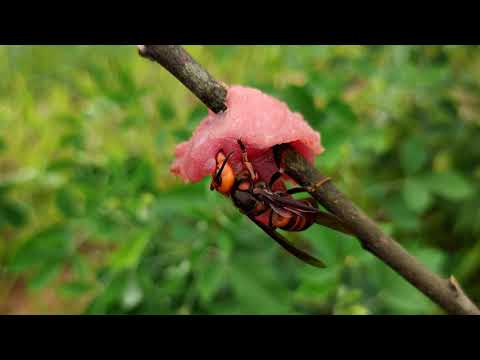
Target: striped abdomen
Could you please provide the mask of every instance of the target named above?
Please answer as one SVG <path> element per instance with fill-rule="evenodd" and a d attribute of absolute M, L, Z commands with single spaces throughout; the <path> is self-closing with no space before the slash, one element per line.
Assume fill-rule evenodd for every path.
<path fill-rule="evenodd" d="M 304 213 L 301 215 L 291 212 L 285 209 L 284 214 L 285 215 L 281 215 L 276 212 L 272 210 L 270 217 L 270 225 L 275 228 L 279 228 L 286 231 L 295 232 L 306 230 L 308 228 L 315 222 L 316 214 L 310 213 Z M 300 201 L 306 204 L 311 205 L 317 208 L 317 202 L 312 198 L 311 198 Z"/>

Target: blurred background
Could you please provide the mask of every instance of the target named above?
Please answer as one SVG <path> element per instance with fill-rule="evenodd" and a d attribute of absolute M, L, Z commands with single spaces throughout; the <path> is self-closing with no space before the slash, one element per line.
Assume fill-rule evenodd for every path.
<path fill-rule="evenodd" d="M 162 67 L 139 57 L 134 46 L 0 46 L 0 312 L 4 314 L 438 314 L 442 311 L 377 259 L 362 249 L 356 240 L 317 226 L 288 237 L 328 263 L 322 271 L 299 262 L 237 212 L 228 200 L 208 190 L 208 181 L 186 186 L 168 172 L 175 144 L 186 139 L 208 110 Z M 287 102 L 292 110 L 302 112 L 311 125 L 321 133 L 326 152 L 317 159 L 318 169 L 331 176 L 341 189 L 432 270 L 444 276 L 454 274 L 474 301 L 480 304 L 480 48 L 476 46 L 186 46 L 187 50 L 218 79 L 226 83 L 256 87 Z"/>

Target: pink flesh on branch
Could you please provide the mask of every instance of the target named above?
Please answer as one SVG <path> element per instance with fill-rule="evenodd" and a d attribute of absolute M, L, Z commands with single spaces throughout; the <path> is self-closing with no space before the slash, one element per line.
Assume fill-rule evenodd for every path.
<path fill-rule="evenodd" d="M 320 134 L 312 129 L 301 114 L 292 112 L 286 104 L 256 89 L 240 86 L 233 86 L 228 89 L 227 102 L 227 109 L 224 113 L 216 114 L 210 111 L 207 117 L 202 121 L 194 132 L 190 140 L 177 145 L 175 152 L 176 158 L 171 167 L 172 173 L 180 177 L 187 182 L 197 182 L 206 176 L 211 176 L 215 169 L 215 156 L 222 149 L 226 155 L 231 151 L 235 152 L 230 161 L 236 173 L 242 169 L 241 152 L 236 140 L 240 138 L 246 146 L 248 155 L 261 179 L 268 181 L 270 177 L 277 169 L 273 156 L 272 147 L 278 144 L 289 143 L 308 160 L 312 162 L 315 156 L 321 154 L 324 150 L 320 141 Z"/>

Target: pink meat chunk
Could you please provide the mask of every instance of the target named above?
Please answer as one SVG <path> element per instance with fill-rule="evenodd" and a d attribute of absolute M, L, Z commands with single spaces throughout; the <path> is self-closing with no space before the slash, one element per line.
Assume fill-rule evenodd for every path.
<path fill-rule="evenodd" d="M 226 103 L 227 109 L 224 113 L 216 114 L 210 111 L 206 118 L 202 120 L 189 140 L 177 145 L 175 152 L 176 158 L 171 167 L 172 173 L 180 177 L 186 182 L 197 182 L 206 176 L 211 176 L 215 169 L 215 156 L 221 149 L 226 154 L 235 151 L 230 161 L 236 173 L 242 170 L 241 153 L 236 139 L 241 139 L 246 146 L 248 155 L 259 175 L 263 180 L 268 181 L 270 177 L 277 169 L 273 156 L 272 147 L 278 144 L 289 143 L 311 163 L 315 156 L 321 154 L 324 150 L 320 141 L 320 134 L 312 129 L 304 119 L 302 115 L 291 111 L 286 104 L 256 89 L 240 86 L 231 86 L 228 91 Z"/>

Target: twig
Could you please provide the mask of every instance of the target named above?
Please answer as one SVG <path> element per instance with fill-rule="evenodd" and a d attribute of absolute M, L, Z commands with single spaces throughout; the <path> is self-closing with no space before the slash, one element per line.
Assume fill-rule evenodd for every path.
<path fill-rule="evenodd" d="M 480 311 L 473 302 L 469 299 L 453 276 L 448 279 L 444 279 L 433 273 L 410 254 L 398 243 L 392 238 L 384 234 L 376 223 L 372 220 L 335 187 L 331 181 L 327 181 L 312 194 L 322 205 L 344 223 L 347 228 L 352 231 L 359 240 L 364 248 L 380 259 L 441 307 L 450 314 L 467 315 L 480 315 Z M 200 98 L 213 112 L 225 111 L 226 90 L 204 70 L 179 46 L 157 45 L 139 45 L 139 51 L 141 55 L 155 60 L 165 67 Z M 287 144 L 274 147 L 277 164 L 282 164 L 287 175 L 303 186 L 312 186 L 326 179 L 299 154 Z M 187 67 L 194 70 L 186 70 Z"/>
<path fill-rule="evenodd" d="M 138 51 L 141 56 L 157 62 L 165 68 L 189 89 L 210 109 L 214 112 L 218 113 L 226 110 L 225 102 L 227 91 L 224 86 L 219 83 L 185 51 L 182 47 L 174 45 L 137 45 Z"/>
<path fill-rule="evenodd" d="M 357 237 L 364 248 L 379 258 L 440 306 L 451 314 L 480 314 L 479 310 L 465 294 L 453 277 L 449 279 L 443 279 L 432 272 L 411 255 L 396 241 L 383 233 L 376 223 L 357 207 L 329 181 L 322 184 L 312 195 L 328 210 L 337 216 Z M 288 145 L 283 144 L 275 147 L 274 151 L 277 163 L 283 165 L 287 175 L 303 186 L 314 186 L 325 178 L 301 156 Z"/>

